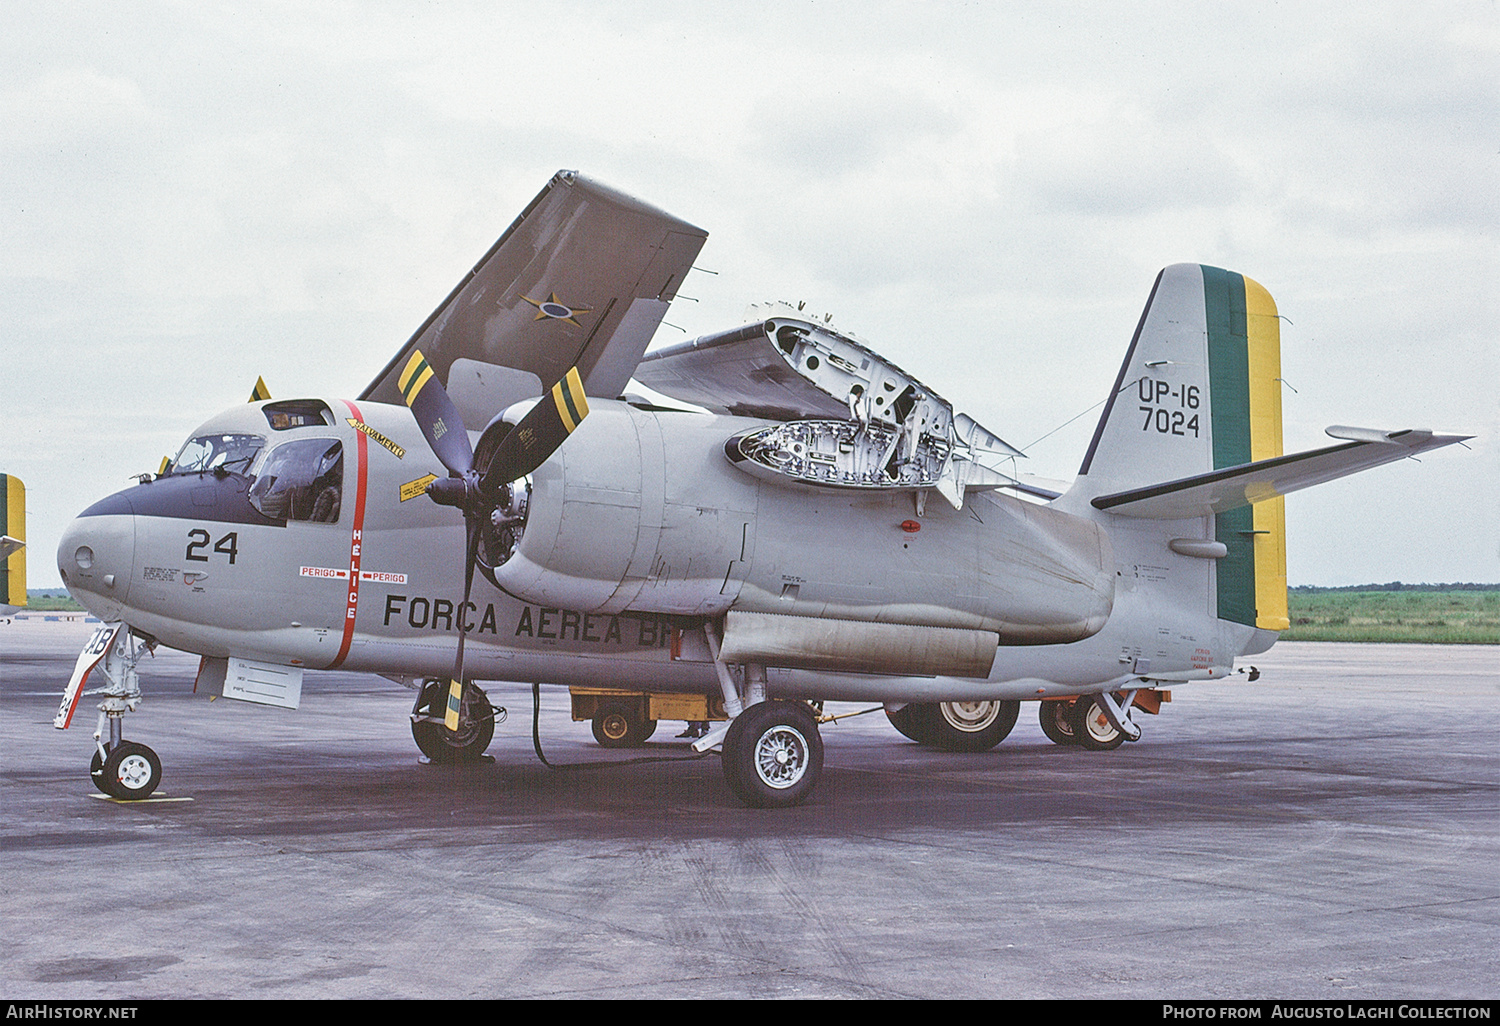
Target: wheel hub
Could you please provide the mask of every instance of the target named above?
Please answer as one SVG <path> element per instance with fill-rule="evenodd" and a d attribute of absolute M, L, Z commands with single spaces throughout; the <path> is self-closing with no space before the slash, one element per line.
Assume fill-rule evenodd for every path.
<path fill-rule="evenodd" d="M 790 726 L 781 725 L 765 732 L 757 743 L 755 753 L 755 764 L 758 776 L 769 787 L 783 789 L 793 786 L 801 779 L 807 768 L 809 747 L 806 739 L 801 732 Z"/>
<path fill-rule="evenodd" d="M 132 790 L 139 790 L 147 784 L 152 774 L 151 764 L 143 757 L 139 755 L 129 755 L 120 762 L 117 774 L 120 783 Z"/>
<path fill-rule="evenodd" d="M 1096 707 L 1087 717 L 1086 726 L 1089 733 L 1095 738 L 1101 741 L 1108 741 L 1113 739 L 1118 733 L 1110 723 L 1106 715 Z"/>
<path fill-rule="evenodd" d="M 957 730 L 968 732 L 979 732 L 994 723 L 1001 711 L 1001 703 L 993 701 L 977 701 L 973 702 L 954 702 L 940 703 L 939 710 L 944 719 Z"/>

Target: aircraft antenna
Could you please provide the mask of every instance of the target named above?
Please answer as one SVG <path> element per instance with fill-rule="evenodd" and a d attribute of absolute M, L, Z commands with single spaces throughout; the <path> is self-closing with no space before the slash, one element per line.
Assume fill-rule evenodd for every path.
<path fill-rule="evenodd" d="M 1029 449 L 1054 434 L 1107 403 L 1114 396 L 1109 396 L 1084 410 L 1028 444 L 1020 447 L 1020 451 L 1024 453 Z M 1114 395 L 1117 395 L 1131 388 L 1136 387 L 1140 379 L 1135 379 L 1121 387 Z"/>

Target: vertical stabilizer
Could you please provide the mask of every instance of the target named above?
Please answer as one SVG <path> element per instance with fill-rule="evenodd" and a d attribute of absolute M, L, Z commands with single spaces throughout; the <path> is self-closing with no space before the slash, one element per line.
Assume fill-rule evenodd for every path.
<path fill-rule="evenodd" d="M 0 606 L 24 607 L 27 603 L 25 536 L 25 489 L 20 479 L 11 475 L 0 474 Z"/>
<path fill-rule="evenodd" d="M 1279 321 L 1274 300 L 1261 285 L 1237 273 L 1195 264 L 1178 264 L 1161 271 L 1068 500 L 1086 502 L 1096 496 L 1204 474 L 1282 455 Z M 1268 630 L 1287 628 L 1284 507 L 1281 497 L 1270 495 L 1253 505 L 1213 516 L 1213 535 L 1229 552 L 1215 562 L 1215 599 L 1220 619 Z"/>

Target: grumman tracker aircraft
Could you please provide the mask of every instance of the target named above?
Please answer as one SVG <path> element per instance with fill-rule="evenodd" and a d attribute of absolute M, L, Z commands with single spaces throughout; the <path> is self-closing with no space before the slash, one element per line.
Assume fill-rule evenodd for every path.
<path fill-rule="evenodd" d="M 102 698 L 91 773 L 100 789 L 122 800 L 149 797 L 161 778 L 160 759 L 122 734 L 122 717 L 140 702 L 136 660 L 158 643 L 202 655 L 198 686 L 250 701 L 296 707 L 306 669 L 367 670 L 415 688 L 412 729 L 418 745 L 433 760 L 477 759 L 493 736 L 495 713 L 477 681 L 514 681 L 721 697 L 729 721 L 694 743 L 700 752 L 719 747 L 728 788 L 751 806 L 790 806 L 806 799 L 822 772 L 821 701 L 881 702 L 900 731 L 931 746 L 983 751 L 1003 739 L 1030 700 L 1052 740 L 1106 750 L 1141 734 L 1132 712 L 1156 712 L 1163 687 L 1235 673 L 1235 659 L 1265 651 L 1287 625 L 1282 495 L 1460 440 L 1426 431 L 1329 428 L 1336 444 L 1290 456 L 1282 454 L 1277 310 L 1264 288 L 1236 273 L 1186 263 L 1161 271 L 1074 484 L 1059 492 L 1005 473 L 1017 451 L 867 346 L 793 310 L 642 356 L 707 235 L 702 230 L 569 171 L 558 174 L 357 399 L 261 397 L 206 421 L 161 472 L 86 509 L 66 530 L 57 558 L 69 591 L 105 622 L 80 657 L 55 723 L 66 728 L 90 679 Z M 698 410 L 671 409 L 623 395 L 631 379 Z"/>

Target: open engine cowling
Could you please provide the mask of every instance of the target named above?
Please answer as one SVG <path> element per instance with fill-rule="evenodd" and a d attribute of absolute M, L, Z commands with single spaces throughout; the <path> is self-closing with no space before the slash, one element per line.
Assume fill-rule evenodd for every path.
<path fill-rule="evenodd" d="M 999 494 L 980 494 L 960 512 L 943 503 L 930 504 L 917 520 L 911 492 L 854 493 L 765 481 L 736 471 L 724 454 L 725 439 L 758 423 L 741 418 L 644 409 L 599 400 L 570 441 L 533 474 L 525 526 L 510 558 L 495 570 L 496 583 L 527 602 L 605 614 L 631 611 L 711 617 L 732 609 L 788 616 L 993 632 L 999 644 L 1059 643 L 1085 638 L 1101 629 L 1112 608 L 1114 568 L 1107 538 L 1095 523 Z"/>

